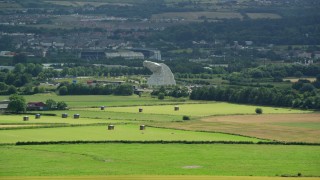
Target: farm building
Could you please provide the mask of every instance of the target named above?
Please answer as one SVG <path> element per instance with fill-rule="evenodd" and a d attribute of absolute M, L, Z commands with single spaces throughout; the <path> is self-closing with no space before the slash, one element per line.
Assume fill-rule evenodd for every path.
<path fill-rule="evenodd" d="M 36 110 L 46 110 L 47 108 L 46 104 L 42 102 L 29 102 L 27 105 L 27 110 L 31 110 L 29 111 Z"/>
<path fill-rule="evenodd" d="M 2 100 L 4 101 L 0 101 L 0 112 L 2 110 L 6 110 L 8 106 L 9 102 L 9 100 Z"/>

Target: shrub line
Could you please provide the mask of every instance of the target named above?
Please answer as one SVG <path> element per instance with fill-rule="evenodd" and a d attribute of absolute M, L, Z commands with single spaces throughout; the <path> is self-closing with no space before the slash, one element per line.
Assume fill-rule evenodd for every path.
<path fill-rule="evenodd" d="M 18 146 L 25 145 L 40 145 L 61 144 L 106 144 L 110 143 L 125 144 L 245 144 L 266 145 L 303 145 L 320 146 L 320 143 L 295 142 L 282 142 L 278 141 L 270 142 L 264 142 L 260 141 L 256 143 L 255 143 L 251 141 L 187 141 L 183 140 L 173 141 L 158 140 L 150 141 L 140 141 L 120 140 L 108 140 L 96 141 L 92 140 L 92 141 L 77 140 L 75 141 L 33 141 L 21 142 L 17 142 L 14 144 Z"/>

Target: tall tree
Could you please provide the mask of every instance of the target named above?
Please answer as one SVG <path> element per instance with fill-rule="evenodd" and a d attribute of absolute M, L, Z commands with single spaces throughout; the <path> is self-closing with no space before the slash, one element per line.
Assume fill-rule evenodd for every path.
<path fill-rule="evenodd" d="M 9 101 L 10 101 L 8 105 L 8 111 L 15 112 L 15 113 L 24 112 L 26 111 L 26 101 L 24 97 L 22 96 L 16 95 L 18 94 L 14 94 L 9 97 Z"/>

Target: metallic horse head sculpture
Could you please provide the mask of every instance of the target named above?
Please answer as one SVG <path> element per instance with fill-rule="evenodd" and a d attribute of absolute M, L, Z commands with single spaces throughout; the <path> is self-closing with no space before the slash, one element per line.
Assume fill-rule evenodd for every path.
<path fill-rule="evenodd" d="M 157 63 L 149 61 L 144 61 L 143 64 L 143 66 L 149 69 L 153 73 L 149 79 L 148 78 L 147 84 L 152 86 L 171 85 L 176 85 L 175 79 L 173 74 L 168 66 L 162 63 Z"/>

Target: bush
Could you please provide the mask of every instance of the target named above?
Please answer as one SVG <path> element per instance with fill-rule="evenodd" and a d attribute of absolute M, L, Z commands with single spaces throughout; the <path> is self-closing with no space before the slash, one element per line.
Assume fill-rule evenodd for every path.
<path fill-rule="evenodd" d="M 262 114 L 263 112 L 262 108 L 256 108 L 255 110 L 256 114 Z"/>
<path fill-rule="evenodd" d="M 185 120 L 190 120 L 190 118 L 191 117 L 184 115 L 182 119 Z"/>
<path fill-rule="evenodd" d="M 165 94 L 163 93 L 159 93 L 158 95 L 158 99 L 161 100 L 163 100 L 165 98 Z"/>

